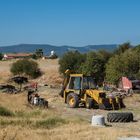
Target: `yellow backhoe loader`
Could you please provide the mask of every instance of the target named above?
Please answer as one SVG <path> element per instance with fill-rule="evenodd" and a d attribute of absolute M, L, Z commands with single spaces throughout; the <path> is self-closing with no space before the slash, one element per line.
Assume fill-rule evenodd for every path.
<path fill-rule="evenodd" d="M 113 110 L 122 108 L 124 105 L 122 99 L 119 97 L 107 97 L 105 92 L 98 90 L 94 80 L 93 77 L 89 76 L 86 76 L 82 74 L 70 74 L 70 71 L 68 70 L 67 69 L 65 73 L 66 75 L 66 76 L 63 83 L 63 87 L 60 93 L 60 95 L 64 98 L 64 102 L 67 103 L 70 108 L 75 108 L 83 105 L 87 108 L 89 109 L 92 108 L 96 108 Z"/>

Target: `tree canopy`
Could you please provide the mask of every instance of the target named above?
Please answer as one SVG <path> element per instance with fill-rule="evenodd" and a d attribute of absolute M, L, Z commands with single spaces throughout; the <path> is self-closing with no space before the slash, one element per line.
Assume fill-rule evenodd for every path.
<path fill-rule="evenodd" d="M 64 73 L 66 69 L 70 69 L 71 70 L 75 73 L 82 73 L 86 75 L 90 75 L 94 77 L 97 81 L 98 82 L 103 82 L 104 80 L 115 84 L 118 82 L 119 78 L 120 78 L 123 76 L 131 77 L 135 77 L 140 78 L 140 45 L 133 47 L 132 46 L 130 43 L 124 43 L 120 45 L 119 46 L 115 51 L 111 53 L 104 50 L 94 51 L 89 52 L 86 54 L 81 54 L 78 52 L 69 52 L 65 53 L 59 61 L 60 67 L 60 72 L 63 73 Z"/>
<path fill-rule="evenodd" d="M 60 73 L 61 73 L 65 74 L 63 73 L 68 69 L 72 71 L 74 73 L 80 72 L 79 71 L 79 69 L 81 65 L 85 60 L 85 55 L 81 54 L 77 51 L 72 51 L 65 53 L 59 60 L 60 67 L 59 68 Z"/>
<path fill-rule="evenodd" d="M 121 55 L 116 55 L 111 58 L 110 59 L 106 65 L 106 80 L 112 82 L 112 83 L 116 83 L 119 79 L 119 78 L 123 76 L 132 77 L 139 77 L 140 71 L 140 59 L 139 52 L 135 50 L 129 50 L 125 51 L 126 52 L 119 54 Z"/>
<path fill-rule="evenodd" d="M 12 64 L 11 68 L 11 72 L 15 75 L 26 75 L 32 77 L 30 78 L 35 78 L 41 75 L 41 73 L 37 63 L 35 61 L 26 59 L 21 59 L 23 60 L 19 60 Z"/>

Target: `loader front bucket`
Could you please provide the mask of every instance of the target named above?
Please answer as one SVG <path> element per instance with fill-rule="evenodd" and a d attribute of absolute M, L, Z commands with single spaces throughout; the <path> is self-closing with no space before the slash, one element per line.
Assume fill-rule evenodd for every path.
<path fill-rule="evenodd" d="M 99 109 L 110 110 L 117 110 L 125 107 L 124 103 L 123 102 L 122 98 L 121 98 L 115 97 L 117 98 L 106 98 L 102 99 L 102 103 L 100 104 L 99 105 Z"/>
<path fill-rule="evenodd" d="M 102 103 L 99 104 L 99 109 L 106 110 L 112 110 L 112 105 L 110 103 L 108 98 L 104 98 L 103 100 L 102 98 Z"/>

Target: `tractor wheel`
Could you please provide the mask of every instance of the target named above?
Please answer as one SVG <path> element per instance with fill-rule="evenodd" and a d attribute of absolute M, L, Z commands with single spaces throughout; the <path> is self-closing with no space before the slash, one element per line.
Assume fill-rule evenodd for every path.
<path fill-rule="evenodd" d="M 121 113 L 117 112 L 112 113 L 114 112 L 110 113 L 108 113 L 107 116 L 107 121 L 110 122 L 129 122 L 133 121 L 133 114 L 130 112 L 119 112 Z"/>
<path fill-rule="evenodd" d="M 85 104 L 86 108 L 90 109 L 93 108 L 93 99 L 91 98 L 87 98 L 86 103 Z"/>
<path fill-rule="evenodd" d="M 73 93 L 69 93 L 67 97 L 67 103 L 70 108 L 75 108 L 79 106 L 79 99 L 77 94 Z"/>

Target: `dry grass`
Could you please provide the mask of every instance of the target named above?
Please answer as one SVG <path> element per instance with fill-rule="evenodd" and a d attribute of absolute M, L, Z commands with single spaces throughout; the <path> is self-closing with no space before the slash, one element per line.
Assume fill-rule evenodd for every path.
<path fill-rule="evenodd" d="M 4 116 L 0 116 L 0 140 L 72 140 L 70 139 L 77 140 L 117 140 L 118 137 L 129 137 L 131 136 L 140 137 L 139 128 L 140 124 L 139 119 L 140 121 L 140 95 L 134 95 L 133 97 L 129 97 L 125 99 L 125 103 L 127 108 L 120 111 L 132 111 L 137 122 L 129 123 L 124 124 L 124 123 L 108 124 L 108 127 L 92 127 L 90 122 L 92 115 L 101 114 L 105 116 L 109 111 L 97 110 L 88 110 L 84 108 L 72 109 L 68 108 L 64 103 L 63 99 L 58 96 L 59 89 L 55 89 L 47 87 L 43 87 L 39 89 L 39 93 L 42 97 L 46 98 L 49 102 L 49 109 L 43 109 L 29 105 L 27 102 L 27 98 L 26 93 L 16 94 L 13 95 L 0 93 L 0 105 L 11 111 L 14 115 L 8 117 Z M 39 60 L 39 65 L 44 74 L 41 78 L 36 79 L 40 85 L 47 84 L 55 85 L 59 85 L 62 80 L 58 72 L 58 60 Z M 8 78 L 10 74 L 9 69 L 12 62 L 10 61 L 6 61 L 4 62 L 0 62 L 0 83 L 4 82 Z"/>
<path fill-rule="evenodd" d="M 10 72 L 10 68 L 12 63 L 16 61 L 14 60 L 10 61 L 0 61 L 0 83 L 5 83 L 11 74 Z"/>
<path fill-rule="evenodd" d="M 36 129 L 32 129 L 29 127 L 14 126 L 10 125 L 5 128 L 1 128 L 1 132 L 0 139 L 1 139 L 4 137 L 6 137 L 6 139 L 10 139 L 12 138 L 16 140 L 26 140 L 30 139 L 37 140 L 47 140 L 45 139 L 52 140 L 72 140 L 70 139 L 79 140 L 86 140 L 84 139 L 91 140 L 116 140 L 118 136 L 119 137 L 128 137 L 133 136 L 140 137 L 139 130 L 135 131 L 128 131 L 127 129 L 119 128 L 109 128 L 111 127 L 103 128 L 99 128 L 93 127 L 88 124 L 80 123 L 82 124 L 74 123 L 68 123 L 70 124 L 63 125 L 50 129 L 39 129 L 41 128 Z"/>
<path fill-rule="evenodd" d="M 61 84 L 62 80 L 61 75 L 60 77 L 59 70 L 58 59 L 54 60 L 42 60 L 38 61 L 40 67 L 44 74 L 41 78 L 38 79 L 38 82 L 40 82 L 44 84 L 45 83 L 49 85 L 52 85 L 57 86 Z"/>

